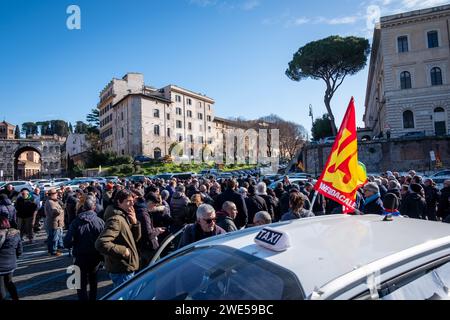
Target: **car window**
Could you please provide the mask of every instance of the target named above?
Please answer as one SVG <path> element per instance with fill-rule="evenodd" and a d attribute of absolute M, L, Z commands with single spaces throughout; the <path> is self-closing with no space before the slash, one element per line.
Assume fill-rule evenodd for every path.
<path fill-rule="evenodd" d="M 152 267 L 124 286 L 107 298 L 114 300 L 283 300 L 298 300 L 304 298 L 301 287 L 295 275 L 289 271 L 267 261 L 228 247 L 215 246 L 206 248 L 198 248 L 182 252 Z"/>
<path fill-rule="evenodd" d="M 447 263 L 434 264 L 432 267 L 423 267 L 419 268 L 415 271 L 409 272 L 406 276 L 402 275 L 381 285 L 378 291 L 378 299 L 385 300 L 450 300 L 450 263 L 447 258 Z M 355 298 L 355 299 L 362 300 L 371 299 L 371 295 L 367 291 Z"/>
<path fill-rule="evenodd" d="M 438 268 L 429 271 L 425 273 L 416 275 L 411 281 L 397 289 L 395 287 L 386 289 L 387 294 L 381 297 L 384 300 L 435 300 L 450 299 L 450 294 L 449 290 L 450 286 L 450 261 L 444 265 Z"/>

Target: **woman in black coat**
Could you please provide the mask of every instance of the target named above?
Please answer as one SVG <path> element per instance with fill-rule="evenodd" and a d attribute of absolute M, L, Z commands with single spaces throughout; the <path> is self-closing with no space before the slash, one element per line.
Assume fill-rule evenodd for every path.
<path fill-rule="evenodd" d="M 12 300 L 19 300 L 17 290 L 12 280 L 14 271 L 17 267 L 17 257 L 21 255 L 23 248 L 19 230 L 11 228 L 8 218 L 2 215 L 0 218 L 0 301 L 5 299 L 7 290 Z"/>

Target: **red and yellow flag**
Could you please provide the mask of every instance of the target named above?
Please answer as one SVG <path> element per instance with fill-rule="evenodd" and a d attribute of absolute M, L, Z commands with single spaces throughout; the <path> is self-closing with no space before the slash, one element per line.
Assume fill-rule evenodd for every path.
<path fill-rule="evenodd" d="M 367 182 L 367 177 L 365 168 L 363 164 L 358 162 L 357 145 L 356 114 L 355 116 L 354 98 L 352 97 L 338 134 L 336 138 L 325 168 L 315 187 L 318 192 L 331 199 L 343 205 L 343 213 L 354 212 L 357 189 Z"/>

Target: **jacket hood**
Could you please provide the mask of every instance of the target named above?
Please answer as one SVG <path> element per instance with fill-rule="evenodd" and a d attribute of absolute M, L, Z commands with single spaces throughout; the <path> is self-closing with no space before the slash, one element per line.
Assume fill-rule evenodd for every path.
<path fill-rule="evenodd" d="M 94 220 L 97 216 L 97 214 L 93 211 L 87 211 L 82 213 L 78 216 L 80 220 L 90 222 Z"/>

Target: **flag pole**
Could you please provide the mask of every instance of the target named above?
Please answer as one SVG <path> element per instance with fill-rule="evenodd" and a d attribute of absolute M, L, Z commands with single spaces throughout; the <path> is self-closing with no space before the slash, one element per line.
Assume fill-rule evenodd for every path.
<path fill-rule="evenodd" d="M 311 202 L 310 211 L 309 209 L 310 213 L 313 213 L 313 207 L 316 201 L 318 193 L 316 193 L 318 192 L 314 190 L 315 193 L 314 194 L 313 198 Z"/>

